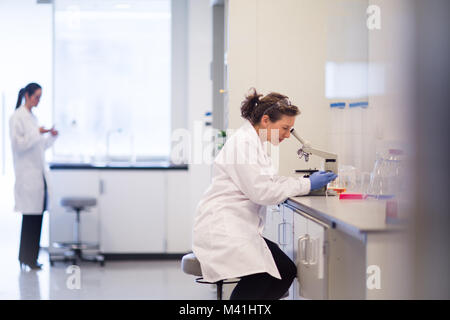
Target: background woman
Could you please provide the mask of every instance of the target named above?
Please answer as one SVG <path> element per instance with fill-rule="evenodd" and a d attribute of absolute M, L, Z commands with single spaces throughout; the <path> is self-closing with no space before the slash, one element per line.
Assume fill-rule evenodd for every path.
<path fill-rule="evenodd" d="M 44 151 L 53 144 L 58 134 L 54 128 L 48 129 L 39 126 L 37 120 L 32 111 L 39 103 L 42 92 L 41 86 L 36 83 L 30 83 L 19 91 L 16 109 L 10 119 L 10 132 L 15 174 L 15 210 L 23 214 L 19 254 L 20 266 L 28 265 L 31 269 L 40 269 L 41 265 L 37 263 L 38 256 L 43 214 L 46 209 L 47 201 L 46 165 Z"/>

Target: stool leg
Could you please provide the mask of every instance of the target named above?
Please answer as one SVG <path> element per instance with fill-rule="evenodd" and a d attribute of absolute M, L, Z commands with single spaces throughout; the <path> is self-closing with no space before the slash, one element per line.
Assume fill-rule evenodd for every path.
<path fill-rule="evenodd" d="M 222 295 L 223 281 L 221 280 L 216 283 L 217 287 L 217 300 L 222 300 Z"/>
<path fill-rule="evenodd" d="M 77 208 L 75 209 L 76 213 L 76 220 L 74 226 L 74 242 L 78 244 L 76 245 L 79 245 L 81 240 L 80 233 L 80 208 Z M 81 249 L 77 248 L 78 249 L 75 249 L 76 256 L 81 260 Z"/>
<path fill-rule="evenodd" d="M 75 209 L 76 213 L 76 220 L 74 226 L 74 242 L 79 243 L 80 241 L 80 227 L 79 229 L 80 222 L 80 209 L 78 208 Z"/>

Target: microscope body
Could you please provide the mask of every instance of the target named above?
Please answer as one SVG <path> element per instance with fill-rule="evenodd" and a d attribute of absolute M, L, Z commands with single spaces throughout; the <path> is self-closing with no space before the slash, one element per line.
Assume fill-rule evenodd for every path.
<path fill-rule="evenodd" d="M 312 148 L 310 144 L 305 140 L 300 137 L 295 131 L 293 127 L 290 132 L 294 137 L 302 143 L 302 148 L 298 150 L 297 154 L 298 154 L 299 158 L 305 157 L 304 158 L 307 163 L 310 155 L 315 155 L 323 158 L 325 162 L 324 165 L 324 170 L 334 172 L 337 176 L 338 172 L 338 165 L 337 154 L 335 154 L 320 150 Z M 323 188 L 316 190 L 310 192 L 309 195 L 316 195 L 323 196 L 327 195 L 327 188 L 325 185 Z M 328 195 L 337 194 L 333 191 L 331 194 L 328 190 Z M 306 170 L 311 173 L 318 170 Z"/>

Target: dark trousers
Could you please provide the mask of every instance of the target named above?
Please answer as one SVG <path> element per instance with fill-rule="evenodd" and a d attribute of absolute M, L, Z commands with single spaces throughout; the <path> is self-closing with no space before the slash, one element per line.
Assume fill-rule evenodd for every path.
<path fill-rule="evenodd" d="M 39 253 L 41 232 L 42 224 L 43 214 L 46 209 L 47 203 L 47 186 L 44 178 L 44 193 L 43 210 L 42 214 L 28 214 L 24 213 L 22 216 L 22 224 L 20 244 L 19 253 L 19 261 L 30 264 L 36 263 Z"/>
<path fill-rule="evenodd" d="M 23 214 L 21 236 L 19 254 L 19 261 L 27 263 L 32 264 L 36 262 L 38 257 L 40 245 L 40 240 L 43 214 Z"/>
<path fill-rule="evenodd" d="M 274 277 L 267 273 L 260 273 L 243 276 L 238 283 L 232 293 L 230 299 L 233 300 L 276 300 L 281 298 L 288 290 L 297 274 L 297 270 L 294 263 L 275 243 L 264 238 L 271 252 L 279 272 L 281 276 L 281 280 Z"/>

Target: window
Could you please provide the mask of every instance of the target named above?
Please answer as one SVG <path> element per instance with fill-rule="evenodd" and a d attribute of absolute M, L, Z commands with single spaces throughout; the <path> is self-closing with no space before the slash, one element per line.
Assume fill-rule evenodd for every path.
<path fill-rule="evenodd" d="M 55 125 L 61 134 L 54 147 L 54 160 L 74 161 L 137 160 L 166 159 L 170 156 L 171 114 L 171 0 L 137 0 L 124 2 L 105 0 L 54 0 L 54 115 Z"/>

